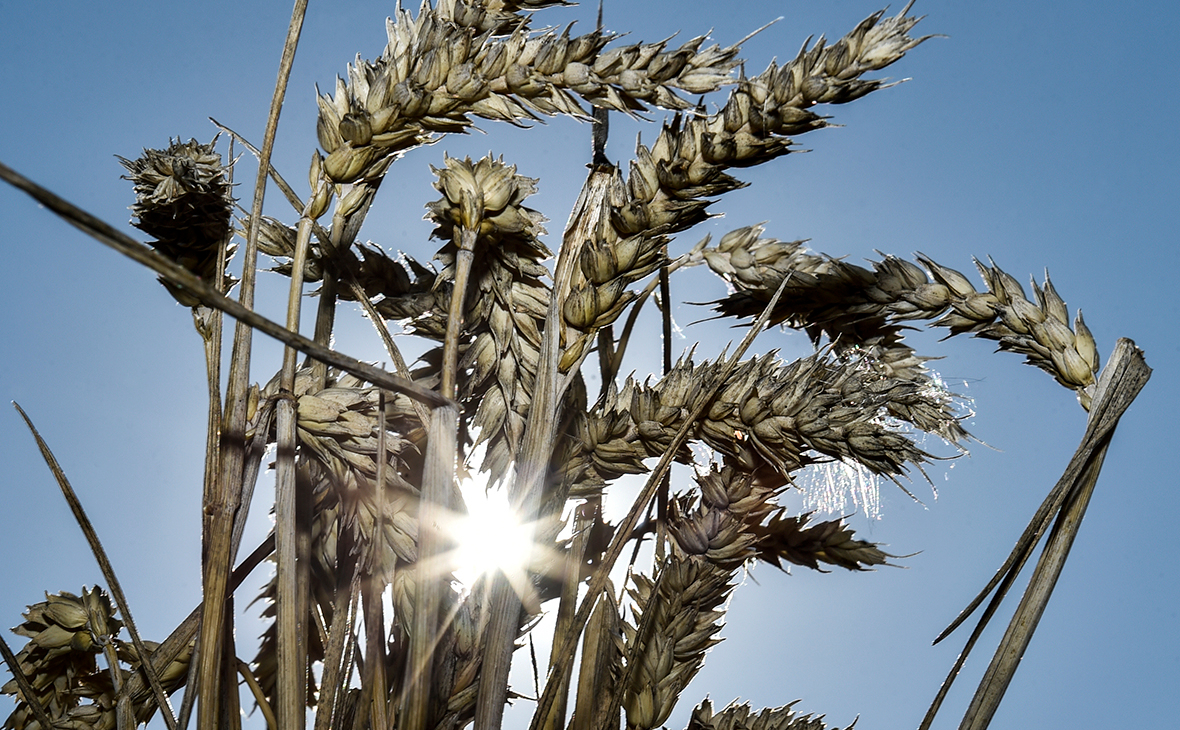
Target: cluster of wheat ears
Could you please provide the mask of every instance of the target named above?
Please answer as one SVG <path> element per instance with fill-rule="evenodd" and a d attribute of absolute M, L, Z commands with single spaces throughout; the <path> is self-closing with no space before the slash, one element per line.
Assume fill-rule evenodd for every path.
<path fill-rule="evenodd" d="M 203 604 L 162 643 L 141 640 L 96 536 L 88 531 L 110 589 L 48 594 L 14 631 L 29 641 L 17 654 L 3 646 L 17 703 L 4 728 L 132 728 L 159 713 L 169 728 L 185 727 L 195 705 L 200 730 L 240 727 L 239 676 L 271 727 L 367 728 L 496 730 L 501 725 L 513 652 L 544 610 L 557 616 L 552 645 L 530 730 L 648 730 L 663 725 L 718 637 L 730 594 L 749 561 L 865 570 L 891 558 L 837 522 L 789 513 L 777 500 L 806 465 L 838 460 L 898 483 L 933 457 L 914 442 L 924 432 L 960 447 L 968 438 L 956 403 L 901 337 L 915 320 L 994 341 L 1075 391 L 1087 410 L 1101 392 L 1099 353 L 1080 313 L 1073 319 L 1049 279 L 1027 291 L 997 265 L 977 263 L 983 285 L 922 255 L 914 262 L 887 255 L 865 268 L 742 228 L 677 254 L 673 238 L 707 219 L 716 197 L 745 185 L 729 172 L 790 153 L 796 136 L 829 124 L 817 105 L 849 103 L 887 85 L 863 76 L 885 68 L 927 39 L 909 35 L 919 18 L 875 12 L 835 43 L 807 43 L 791 61 L 748 77 L 733 46 L 706 45 L 705 39 L 624 45 L 600 29 L 581 35 L 531 27 L 532 13 L 561 0 L 439 0 L 388 19 L 388 46 L 374 62 L 357 58 L 331 94 L 322 94 L 305 198 L 269 164 L 275 126 L 304 9 L 297 3 L 269 125 L 260 149 L 228 129 L 225 136 L 260 157 L 253 209 L 237 218 L 230 167 L 212 144 L 178 141 L 123 163 L 136 195 L 132 219 L 154 252 L 6 169 L 3 176 L 76 224 L 155 270 L 178 302 L 190 307 L 206 348 L 210 398 L 203 520 Z M 356 238 L 381 185 L 405 151 L 470 128 L 476 118 L 524 125 L 550 115 L 568 115 L 597 124 L 598 153 L 555 253 L 544 242 L 543 216 L 526 205 L 538 184 L 500 159 L 441 159 L 428 215 L 440 245 L 431 266 Z M 748 323 L 748 336 L 734 349 L 700 361 L 690 351 L 649 379 L 620 378 L 640 307 L 656 300 L 668 328 L 669 274 L 704 264 L 730 285 L 715 313 Z M 504 485 L 534 544 L 527 565 L 491 573 L 456 591 L 449 519 L 466 511 L 457 483 L 470 469 Z M 235 647 L 233 597 L 238 583 L 268 557 L 276 564 L 263 609 L 272 620 L 253 661 L 242 662 Z M 691 730 L 779 730 L 826 727 L 820 717 L 735 704 L 716 712 L 706 699 L 691 714 Z M 392 374 L 329 349 L 339 301 L 361 305 L 387 347 Z M 633 114 L 654 108 L 674 111 L 650 147 L 638 143 L 626 173 L 601 153 L 607 112 Z M 291 283 L 286 327 L 251 312 L 260 253 Z M 238 551 L 257 481 L 273 466 L 275 531 L 244 559 Z M 774 324 L 805 330 L 817 346 L 813 355 L 785 363 L 773 353 L 746 357 L 754 337 Z M 254 329 L 288 345 L 281 369 L 268 384 L 251 385 L 247 378 Z M 646 477 L 625 517 L 610 525 L 603 517 L 608 488 L 626 474 Z M 295 208 L 295 226 L 260 214 L 268 176 Z M 312 337 L 296 333 L 306 285 L 315 282 L 318 308 Z M 220 374 L 223 313 L 238 320 L 226 382 Z M 431 347 L 412 370 L 399 351 L 399 338 L 424 338 Z M 89 523 L 40 436 L 37 441 L 86 529 Z M 695 467 L 695 483 L 670 484 L 672 461 Z M 583 371 L 597 368 L 603 392 L 588 394 Z M 687 100 L 725 89 L 721 106 Z M 654 543 L 646 565 L 633 546 Z M 168 696 L 186 686 L 178 712 Z"/>

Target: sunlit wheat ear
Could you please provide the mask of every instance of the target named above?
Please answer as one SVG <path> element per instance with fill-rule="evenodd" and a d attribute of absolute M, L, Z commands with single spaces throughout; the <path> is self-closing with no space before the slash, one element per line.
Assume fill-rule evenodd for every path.
<path fill-rule="evenodd" d="M 310 369 L 303 369 L 297 374 L 295 392 L 297 399 L 297 433 L 300 452 L 315 483 L 331 489 L 332 494 L 318 497 L 324 505 L 340 510 L 341 527 L 351 530 L 366 565 L 391 567 L 394 561 L 413 562 L 417 559 L 416 490 L 406 479 L 409 467 L 404 459 L 414 450 L 413 444 L 395 434 L 386 434 L 387 469 L 385 467 L 383 541 L 375 536 L 376 518 L 374 494 L 377 474 L 378 430 L 384 426 L 377 408 L 379 397 L 377 390 L 347 376 L 332 380 L 327 388 L 317 391 Z M 262 398 L 273 398 L 277 390 L 277 380 L 273 380 L 262 391 Z"/>
<path fill-rule="evenodd" d="M 372 62 L 359 58 L 348 69 L 347 80 L 338 79 L 333 95 L 319 95 L 318 139 L 326 154 L 322 169 L 331 183 L 344 184 L 380 178 L 398 153 L 430 141 L 435 133 L 463 132 L 472 125 L 472 116 L 524 125 L 543 116 L 562 114 L 587 117 L 575 94 L 595 105 L 630 113 L 645 109 L 647 104 L 677 109 L 692 108 L 674 89 L 696 94 L 711 92 L 732 81 L 730 73 L 737 64 L 738 46 L 701 48 L 704 37 L 695 38 L 673 51 L 664 51 L 665 43 L 625 46 L 602 52 L 615 36 L 598 31 L 575 37 L 550 31 L 532 34 L 522 22 L 506 26 L 501 15 L 489 5 L 447 2 L 434 9 L 424 2 L 417 17 L 399 7 L 387 24 L 388 43 L 382 56 Z M 523 5 L 514 3 L 500 6 L 509 12 Z"/>
<path fill-rule="evenodd" d="M 216 139 L 204 145 L 194 140 L 174 142 L 165 150 L 145 149 L 142 156 L 134 160 L 118 157 L 129 173 L 125 178 L 134 182 L 136 202 L 132 207 L 133 225 L 154 238 L 150 243 L 158 251 L 224 291 L 232 281 L 224 272 L 217 271 L 220 249 L 228 243 L 231 231 L 231 219 L 234 202 L 228 167 L 214 148 Z M 161 281 L 182 305 L 195 307 L 199 302 L 175 286 Z"/>

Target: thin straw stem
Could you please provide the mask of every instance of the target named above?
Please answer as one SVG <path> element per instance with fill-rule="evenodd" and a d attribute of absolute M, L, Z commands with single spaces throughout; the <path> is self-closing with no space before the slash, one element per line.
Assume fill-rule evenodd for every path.
<path fill-rule="evenodd" d="M 659 282 L 662 320 L 662 373 L 665 377 L 672 369 L 672 331 L 670 281 L 669 268 L 667 262 L 667 246 L 663 246 L 664 263 L 660 269 L 658 278 Z M 670 472 L 666 472 L 657 495 L 657 506 L 656 511 L 657 523 L 655 553 L 657 564 L 663 561 L 667 528 L 667 515 L 671 476 Z M 628 665 L 627 674 L 631 669 Z"/>
<path fill-rule="evenodd" d="M 763 328 L 791 278 L 786 276 L 758 318 L 751 327 L 717 379 L 706 387 L 686 420 L 674 437 L 647 480 L 643 489 L 634 501 L 626 517 L 616 525 L 614 536 L 590 581 L 586 596 L 580 604 L 569 633 L 557 655 L 559 660 L 552 668 L 529 730 L 539 730 L 538 719 L 546 717 L 560 689 L 564 676 L 571 669 L 576 647 L 576 640 L 583 630 L 590 615 L 594 602 L 606 586 L 611 569 L 620 556 L 646 507 L 650 503 L 670 466 L 673 458 L 725 381 L 738 365 L 742 357 Z"/>
<path fill-rule="evenodd" d="M 414 609 L 408 661 L 408 678 L 405 683 L 404 720 L 399 720 L 399 725 L 411 730 L 429 730 L 435 685 L 432 681 L 434 661 L 432 657 L 440 635 L 438 616 L 441 599 L 444 544 L 440 529 L 454 483 L 457 450 L 458 408 L 443 406 L 434 409 L 431 415 L 423 471 L 423 489 L 419 507 L 419 552 L 417 564 L 417 601 Z"/>
<path fill-rule="evenodd" d="M 345 655 L 346 643 L 350 641 L 353 633 L 352 608 L 359 592 L 360 578 L 350 530 L 341 528 L 339 533 L 338 544 L 338 562 L 332 620 L 326 644 L 319 698 L 314 726 L 316 730 L 327 730 L 331 727 L 336 706 L 344 701 L 344 696 L 348 689 L 349 678 L 345 670 Z"/>
<path fill-rule="evenodd" d="M 217 608 L 204 614 L 200 633 L 198 730 L 217 730 L 219 714 L 218 707 L 223 689 L 218 677 L 222 667 L 221 646 L 224 634 L 223 625 L 227 619 L 224 609 L 227 586 L 232 568 L 232 539 L 234 518 L 241 499 L 241 478 L 243 469 L 252 335 L 252 329 L 240 319 L 236 326 L 226 395 L 227 417 L 222 439 L 220 472 L 216 492 L 205 503 L 206 529 L 204 533 L 202 587 L 207 606 Z M 257 246 L 269 167 L 282 106 L 307 7 L 307 0 L 296 0 L 283 48 L 264 135 L 248 226 L 246 247 L 244 252 L 239 298 L 244 309 L 252 309 L 256 274 Z"/>
<path fill-rule="evenodd" d="M 284 350 L 277 412 L 276 495 L 275 499 L 276 567 L 277 598 L 276 602 L 277 654 L 276 702 L 280 726 L 297 730 L 305 725 L 306 653 L 306 615 L 299 612 L 303 592 L 308 588 L 298 580 L 296 469 L 295 461 L 297 444 L 296 427 L 297 422 L 295 386 L 297 351 L 288 346 Z M 299 328 L 304 273 L 311 232 L 311 218 L 306 211 L 298 224 L 287 311 L 287 329 L 297 333 Z"/>
<path fill-rule="evenodd" d="M 476 240 L 476 231 L 463 227 L 456 230 L 458 234 L 455 277 L 445 333 L 440 383 L 440 391 L 445 397 L 455 399 L 456 393 L 457 369 L 460 333 L 462 328 L 467 289 L 474 255 L 473 252 Z"/>
<path fill-rule="evenodd" d="M 587 501 L 575 509 L 574 517 L 573 534 L 570 547 L 565 557 L 565 571 L 555 625 L 549 663 L 550 670 L 557 660 L 556 650 L 560 647 L 568 633 L 573 619 L 589 535 L 594 519 L 591 503 Z M 570 686 L 570 677 L 565 677 L 552 710 L 546 720 L 542 730 L 560 730 L 564 726 Z"/>
<path fill-rule="evenodd" d="M 222 295 L 197 276 L 115 229 L 108 224 L 71 204 L 0 163 L 0 178 L 22 190 L 70 223 L 101 242 L 145 266 L 169 282 L 181 287 L 205 304 L 215 308 L 318 361 L 352 374 L 379 387 L 401 393 L 432 407 L 450 402 L 439 393 L 333 350 L 295 333 Z"/>
<path fill-rule="evenodd" d="M 385 392 L 378 390 L 379 423 L 376 472 L 374 544 L 369 546 L 369 560 L 362 590 L 366 639 L 365 666 L 366 675 L 362 684 L 363 694 L 358 727 L 363 727 L 365 717 L 371 718 L 371 726 L 377 730 L 388 729 L 386 662 L 383 595 L 385 588 L 386 569 L 383 560 L 385 512 L 385 485 L 387 466 L 387 428 L 385 422 Z"/>

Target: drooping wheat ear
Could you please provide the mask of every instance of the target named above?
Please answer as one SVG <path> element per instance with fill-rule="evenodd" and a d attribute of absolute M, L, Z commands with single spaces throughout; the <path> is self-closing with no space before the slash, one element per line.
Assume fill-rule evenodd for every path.
<path fill-rule="evenodd" d="M 134 160 L 117 157 L 130 174 L 123 177 L 134 182 L 136 202 L 132 207 L 135 226 L 155 239 L 150 244 L 159 252 L 225 291 L 233 279 L 217 268 L 220 249 L 227 244 L 231 233 L 231 219 L 234 202 L 228 167 L 214 150 L 216 137 L 209 144 L 202 144 L 193 139 L 183 143 L 177 140 L 164 150 L 145 149 L 142 156 Z M 178 288 L 160 280 L 177 301 L 186 306 L 196 307 L 199 302 Z"/>
<path fill-rule="evenodd" d="M 918 266 L 889 255 L 873 264 L 873 271 L 804 251 L 800 242 L 787 243 L 760 237 L 761 227 L 749 227 L 726 234 L 717 248 L 704 251 L 709 266 L 737 289 L 714 305 L 725 316 L 752 317 L 759 313 L 784 277 L 788 277 L 787 296 L 782 297 L 770 321 L 807 330 L 813 338 L 830 337 L 839 351 L 867 347 L 871 356 L 889 371 L 921 372 L 920 362 L 911 349 L 900 343 L 902 322 L 930 318 L 935 326 L 948 327 L 952 334 L 968 333 L 1000 342 L 1000 349 L 1025 355 L 1028 363 L 1047 371 L 1066 387 L 1076 390 L 1084 407 L 1088 406 L 1100 364 L 1095 342 L 1079 312 L 1070 330 L 1067 307 L 1046 275 L 1043 287 L 1033 282 L 1036 304 L 1029 301 L 1019 283 L 993 263 L 990 267 L 976 261 L 988 290 L 979 293 L 965 276 L 919 254 L 918 259 L 929 271 L 929 275 Z"/>
<path fill-rule="evenodd" d="M 749 559 L 756 558 L 782 568 L 782 560 L 821 571 L 820 562 L 852 570 L 863 570 L 886 563 L 889 556 L 872 543 L 856 539 L 840 519 L 807 526 L 809 515 L 786 516 L 784 509 L 774 502 L 779 489 L 766 488 L 754 475 L 729 466 L 714 468 L 696 477 L 700 493 L 680 495 L 673 503 L 669 515 L 669 531 L 683 553 L 700 556 L 725 569 L 736 570 Z"/>
<path fill-rule="evenodd" d="M 654 580 L 643 575 L 634 575 L 628 592 L 633 601 L 634 625 L 624 622 L 622 626 L 627 650 L 629 680 L 624 690 L 623 700 L 628 730 L 646 730 L 657 727 L 667 720 L 682 692 L 703 664 L 705 651 L 721 641 L 716 635 L 722 627 L 723 605 L 733 588 L 734 571 L 722 568 L 702 557 L 686 555 L 674 547 L 657 570 Z"/>
<path fill-rule="evenodd" d="M 822 716 L 798 715 L 792 709 L 797 702 L 776 708 L 764 708 L 754 715 L 749 704 L 731 704 L 721 711 L 714 713 L 710 699 L 705 699 L 694 709 L 686 730 L 829 730 Z"/>
<path fill-rule="evenodd" d="M 1061 384 L 1076 391 L 1083 406 L 1088 408 L 1095 389 L 1100 360 L 1095 341 L 1079 309 L 1070 330 L 1067 306 L 1055 289 L 1047 274 L 1043 287 L 1031 280 L 1036 300 L 1035 304 L 1028 300 L 1019 282 L 995 265 L 986 266 L 979 261 L 975 262 L 995 303 L 992 317 L 983 316 L 976 308 L 987 302 L 986 295 L 977 293 L 967 280 L 956 272 L 940 266 L 921 254 L 919 259 L 929 267 L 933 278 L 946 287 L 949 311 L 933 324 L 950 328 L 952 333 L 970 332 L 979 337 L 998 341 L 1000 349 L 1025 355 L 1026 362 L 1048 372 Z"/>

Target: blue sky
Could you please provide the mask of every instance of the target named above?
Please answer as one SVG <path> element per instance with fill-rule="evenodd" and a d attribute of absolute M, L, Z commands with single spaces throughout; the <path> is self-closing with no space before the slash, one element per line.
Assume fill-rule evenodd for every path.
<path fill-rule="evenodd" d="M 726 215 L 680 237 L 673 250 L 763 220 L 769 236 L 810 239 L 812 249 L 858 261 L 878 250 L 906 256 L 917 250 L 968 274 L 972 258 L 989 256 L 1023 282 L 1047 268 L 1071 309 L 1081 306 L 1105 359 L 1118 337 L 1129 337 L 1144 349 L 1155 376 L 1120 426 L 1073 554 L 993 727 L 1169 726 L 1175 722 L 1170 695 L 1180 683 L 1179 599 L 1169 524 L 1180 512 L 1174 456 L 1180 348 L 1173 303 L 1180 224 L 1177 134 L 1180 6 L 1167 2 L 1108 3 L 925 2 L 913 12 L 929 14 L 916 31 L 945 34 L 912 51 L 884 75 L 913 80 L 829 112 L 845 127 L 814 132 L 799 141 L 810 150 L 737 175 L 753 184 L 713 206 Z M 988 445 L 930 470 L 938 496 L 922 480 L 911 485 L 924 507 L 886 484 L 879 519 L 850 518 L 863 537 L 888 544 L 905 567 L 864 574 L 755 571 L 733 599 L 723 637 L 668 725 L 682 728 L 692 705 L 708 693 L 718 707 L 739 696 L 761 708 L 802 698 L 798 708 L 864 728 L 916 727 L 965 636 L 931 648 L 930 641 L 989 578 L 1077 446 L 1086 419 L 1071 395 L 1042 373 L 982 342 L 914 336 L 951 388 L 974 399 L 970 430 Z M 0 189 L 0 245 L 9 275 L 0 295 L 3 399 L 20 401 L 49 441 L 104 538 L 145 637 L 161 639 L 198 602 L 199 510 L 205 407 L 201 348 L 189 317 L 144 270 L 84 237 L 13 189 Z M 0 125 L 0 160 L 128 232 L 131 190 L 114 155 L 135 157 L 143 146 L 166 147 L 169 136 L 212 138 L 211 116 L 259 141 L 291 7 L 285 3 L 15 3 L 4 0 L 0 75 L 7 85 Z M 541 185 L 532 202 L 559 232 L 589 161 L 588 128 L 565 119 L 528 132 L 495 126 L 410 153 L 394 167 L 361 236 L 426 260 L 436 248 L 421 217 L 434 192 L 428 165 L 450 155 L 500 154 Z M 0 625 L 12 627 L 43 590 L 74 592 L 99 580 L 98 570 L 21 421 L 14 411 L 0 418 L 5 467 L 0 532 Z M 673 2 L 662 0 L 606 8 L 606 26 L 642 41 L 705 32 L 726 45 L 776 17 L 785 18 L 744 45 L 751 73 L 794 54 L 808 34 L 840 36 L 878 7 L 872 2 Z M 378 56 L 391 3 L 311 3 L 280 127 L 275 164 L 291 181 L 303 181 L 314 142 L 314 83 L 327 90 L 355 54 Z M 1007 616 L 986 634 L 935 727 L 955 727 Z M 683 303 L 674 312 L 683 334 L 677 345 L 710 355 L 741 332 L 691 323 L 707 314 Z M 369 324 L 348 312 L 337 332 L 337 348 L 366 360 L 385 359 Z M 695 270 L 673 286 L 678 303 L 722 297 L 723 283 Z M 794 358 L 809 350 L 804 336 L 771 331 L 755 345 Z M 259 309 L 278 320 L 287 281 L 271 276 L 260 285 Z M 280 348 L 257 337 L 255 380 L 267 380 L 278 367 Z M 608 155 L 626 161 L 638 127 L 615 124 Z M 539 22 L 592 24 L 593 7 L 545 11 Z M 251 541 L 266 532 L 266 505 L 257 505 Z M 632 368 L 659 367 L 653 353 L 640 353 Z M 260 626 L 247 618 L 238 633 L 247 642 Z M 252 160 L 243 158 L 238 180 L 253 181 Z M 291 218 L 273 194 L 267 212 Z"/>

